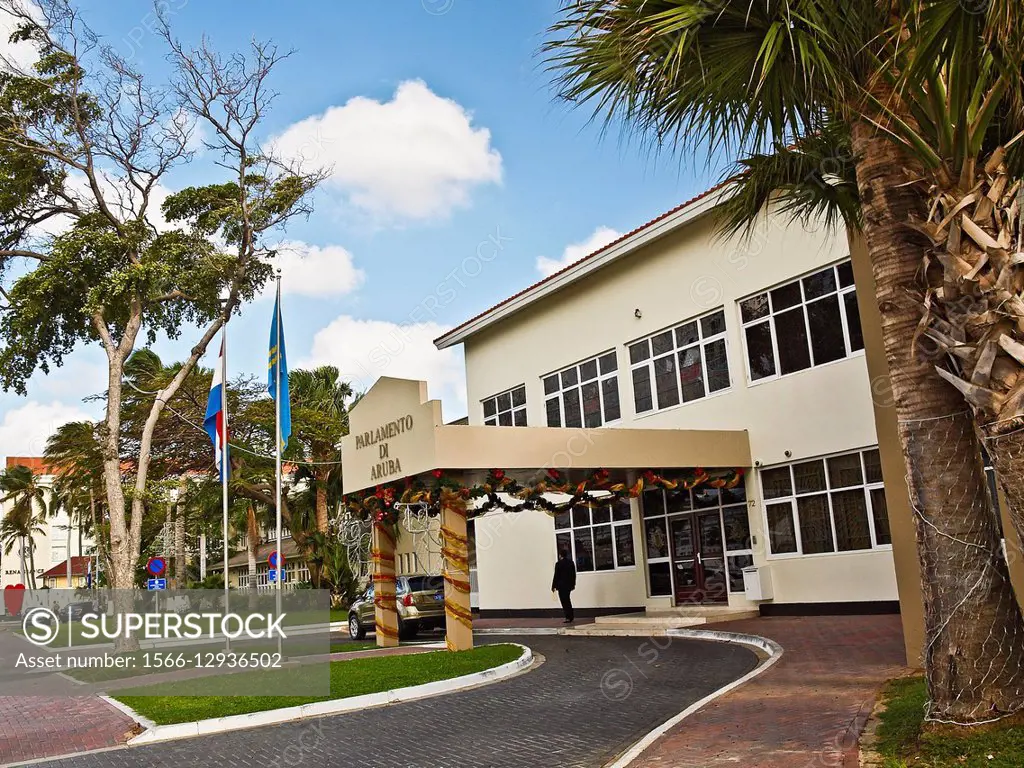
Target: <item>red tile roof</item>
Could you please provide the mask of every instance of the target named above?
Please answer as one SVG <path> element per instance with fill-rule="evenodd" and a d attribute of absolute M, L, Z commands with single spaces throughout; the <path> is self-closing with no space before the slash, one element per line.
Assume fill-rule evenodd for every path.
<path fill-rule="evenodd" d="M 578 265 L 590 260 L 625 240 L 636 235 L 663 220 L 695 204 L 728 186 L 734 179 L 730 178 L 716 185 L 654 218 L 595 251 L 551 274 L 503 300 L 486 310 L 470 318 L 434 340 L 435 345 L 442 340 L 518 298 L 532 291 Z"/>
<path fill-rule="evenodd" d="M 88 563 L 92 558 L 85 556 L 74 556 L 71 558 L 72 566 L 72 576 L 83 576 L 87 575 Z M 59 577 L 66 576 L 67 572 L 67 559 L 60 564 L 51 568 L 42 574 L 42 577 Z"/>
<path fill-rule="evenodd" d="M 43 457 L 25 457 L 9 456 L 6 460 L 6 467 L 10 468 L 18 466 L 24 466 L 36 473 L 46 474 L 50 474 L 50 470 Z"/>

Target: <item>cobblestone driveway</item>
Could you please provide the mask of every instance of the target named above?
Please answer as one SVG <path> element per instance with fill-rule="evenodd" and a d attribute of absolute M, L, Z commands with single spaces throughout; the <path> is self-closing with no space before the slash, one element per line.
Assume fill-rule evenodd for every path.
<path fill-rule="evenodd" d="M 532 636 L 521 640 L 547 659 L 538 669 L 507 681 L 466 692 L 352 714 L 70 758 L 44 764 L 53 768 L 86 768 L 218 766 L 349 766 L 361 768 L 532 768 L 546 766 L 594 768 L 603 765 L 651 729 L 694 702 L 752 669 L 757 664 L 753 652 L 732 645 L 666 638 L 583 638 Z"/>

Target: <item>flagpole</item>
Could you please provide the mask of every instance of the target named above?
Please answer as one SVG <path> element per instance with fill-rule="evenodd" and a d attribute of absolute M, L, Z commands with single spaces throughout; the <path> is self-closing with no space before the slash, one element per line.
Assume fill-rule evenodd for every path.
<path fill-rule="evenodd" d="M 221 404 L 223 427 L 221 454 L 222 514 L 223 535 L 224 595 L 225 604 L 224 609 L 225 614 L 229 613 L 229 490 L 228 484 L 230 468 L 229 429 L 229 417 L 227 397 L 227 368 L 226 359 L 227 355 L 226 342 L 227 321 L 225 320 L 222 330 L 221 377 Z M 230 638 L 226 638 L 226 649 L 230 651 Z"/>
<path fill-rule="evenodd" d="M 276 330 L 275 335 L 277 343 L 275 373 L 276 397 L 275 396 L 276 422 L 276 549 L 277 553 L 276 568 L 277 572 L 276 583 L 276 609 L 279 617 L 282 609 L 281 603 L 283 575 L 282 536 L 282 465 L 281 409 L 282 395 L 281 381 L 282 361 L 281 300 L 281 271 L 278 267 L 276 279 L 275 326 Z M 278 653 L 282 653 L 282 640 L 278 636 Z"/>

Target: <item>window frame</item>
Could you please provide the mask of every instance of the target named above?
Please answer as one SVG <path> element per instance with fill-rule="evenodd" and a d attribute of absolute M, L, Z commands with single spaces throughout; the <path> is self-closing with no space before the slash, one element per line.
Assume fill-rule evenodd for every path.
<path fill-rule="evenodd" d="M 528 401 L 525 382 L 502 391 L 492 396 L 483 398 L 480 402 L 483 426 L 528 426 Z M 509 395 L 510 408 L 504 410 L 499 407 L 499 399 L 505 394 Z M 509 413 L 513 423 L 505 425 L 500 424 L 500 416 L 505 413 Z M 489 417 L 486 414 L 486 403 L 494 401 L 495 410 L 494 415 Z M 523 405 L 516 405 L 514 393 L 523 390 Z M 523 424 L 515 424 L 517 413 L 522 413 Z"/>
<path fill-rule="evenodd" d="M 831 365 L 850 359 L 865 356 L 865 347 L 853 350 L 850 335 L 850 327 L 845 297 L 851 293 L 859 301 L 856 291 L 856 283 L 842 287 L 839 278 L 839 268 L 848 263 L 852 266 L 852 258 L 848 256 L 838 261 L 812 270 L 793 278 L 737 299 L 736 303 L 737 315 L 740 322 L 740 333 L 743 350 L 743 362 L 748 388 Z M 815 365 L 808 313 L 809 305 L 821 302 L 832 296 L 837 298 L 840 310 L 840 317 L 846 354 L 842 357 Z M 786 373 L 781 373 L 776 317 L 780 314 L 791 311 L 798 305 L 802 311 L 804 328 L 807 332 L 807 352 L 811 363 L 808 367 Z M 754 379 L 751 370 L 749 348 L 747 341 L 747 329 L 765 323 L 769 326 L 773 356 L 774 374 Z M 807 300 L 803 280 L 830 268 L 832 268 L 836 287 L 834 291 Z M 796 284 L 800 290 L 800 303 L 776 311 L 773 306 L 771 294 L 775 291 Z M 743 321 L 742 303 L 762 295 L 768 300 L 768 315 L 749 321 Z"/>
<path fill-rule="evenodd" d="M 564 513 L 568 515 L 569 527 L 557 528 L 557 517 L 553 517 L 556 551 L 556 558 L 560 545 L 559 535 L 568 534 L 572 562 L 576 567 L 578 575 L 587 574 L 603 574 L 632 571 L 636 570 L 638 561 L 636 545 L 636 533 L 633 526 L 634 520 L 632 505 L 625 502 L 630 512 L 629 518 L 625 520 L 614 520 L 614 507 L 616 502 L 609 500 L 609 504 L 600 504 L 593 507 L 578 505 L 588 511 L 590 522 L 586 525 L 576 525 L 572 517 L 576 507 L 571 507 Z M 592 557 L 594 552 L 595 544 L 593 528 L 609 526 L 611 533 L 611 548 L 613 559 L 613 568 L 597 570 L 595 562 L 593 568 L 586 570 L 579 569 L 576 548 L 576 531 L 589 531 Z M 620 565 L 616 533 L 618 528 L 629 527 L 632 543 L 633 565 Z M 609 512 L 609 522 L 593 523 L 593 512 L 595 508 L 607 508 Z"/>
<path fill-rule="evenodd" d="M 753 539 L 756 535 L 750 516 L 751 499 L 748 486 L 743 485 L 744 500 L 724 504 L 720 488 L 717 504 L 713 506 L 697 507 L 694 495 L 695 489 L 688 489 L 690 500 L 688 508 L 672 512 L 668 511 L 668 493 L 662 488 L 646 490 L 638 496 L 640 511 L 640 522 L 645 568 L 651 564 L 669 564 L 671 594 L 667 595 L 651 595 L 650 590 L 650 574 L 645 572 L 647 598 L 668 598 L 675 602 L 675 569 L 671 567 L 673 561 L 670 528 L 670 519 L 718 511 L 722 543 L 722 558 L 724 563 L 727 585 L 727 595 L 744 595 L 744 589 L 732 590 L 729 575 L 730 558 L 749 557 L 753 563 L 755 554 Z M 727 541 L 724 515 L 726 510 L 735 510 L 742 508 L 746 516 L 750 546 L 744 548 L 730 549 Z M 667 539 L 667 555 L 663 557 L 648 557 L 646 520 L 664 520 Z M 659 491 L 662 499 L 660 512 L 648 515 L 644 510 L 644 499 L 646 494 L 655 490 Z"/>
<path fill-rule="evenodd" d="M 865 454 L 872 451 L 878 452 L 881 462 L 879 447 L 875 445 L 761 467 L 758 472 L 758 490 L 761 501 L 761 513 L 765 542 L 764 552 L 766 560 L 786 560 L 790 559 L 862 555 L 867 553 L 893 551 L 893 544 L 879 544 L 871 493 L 875 490 L 885 491 L 884 480 L 867 482 Z M 835 513 L 832 497 L 834 493 L 861 489 L 864 496 L 871 546 L 865 549 L 839 550 Z M 833 550 L 825 552 L 804 553 L 797 499 L 826 496 Z M 768 518 L 768 507 L 787 503 L 790 507 L 790 520 L 793 527 L 796 552 L 773 552 L 771 530 Z M 856 454 L 860 458 L 861 481 L 859 485 L 833 487 L 828 467 L 828 460 Z M 820 460 L 824 467 L 825 490 L 802 493 L 797 493 L 793 466 Z M 789 468 L 790 492 L 788 496 L 768 498 L 764 493 L 763 471 Z"/>
<path fill-rule="evenodd" d="M 597 429 L 623 421 L 621 388 L 619 378 L 619 350 L 614 347 L 580 360 L 575 363 L 539 376 L 543 401 L 544 423 L 547 427 L 579 429 Z M 595 426 L 587 426 L 582 387 L 593 382 L 597 384 L 599 409 L 601 423 Z M 576 391 L 579 397 L 581 426 L 577 427 L 567 427 L 565 420 L 565 392 Z M 605 419 L 606 409 L 604 383 L 610 380 L 615 382 L 619 413 L 617 418 L 609 420 Z M 552 425 L 549 418 L 548 403 L 556 399 L 559 404 L 559 424 Z M 582 366 L 592 362 L 597 366 L 597 378 L 584 381 L 582 377 Z M 609 373 L 602 373 L 600 361 L 609 355 L 615 355 L 615 368 Z M 577 383 L 566 386 L 562 384 L 563 374 L 575 371 Z M 554 377 L 558 381 L 558 389 L 548 393 L 545 387 L 545 381 Z"/>
<path fill-rule="evenodd" d="M 728 319 L 724 305 L 628 342 L 624 345 L 629 367 L 629 380 L 634 416 L 640 418 L 701 402 L 728 392 L 733 388 L 733 372 L 731 363 Z M 705 395 L 689 401 L 684 401 L 678 359 L 681 353 L 695 347 L 700 350 L 702 379 Z M 664 407 L 658 407 L 655 362 L 672 356 L 676 362 L 676 390 L 680 401 Z M 724 341 L 726 366 L 729 382 L 727 386 L 712 392 L 709 388 L 706 347 L 717 341 Z M 642 411 L 637 410 L 634 371 L 643 368 L 647 368 L 651 390 L 652 408 Z M 722 317 L 724 326 L 722 331 L 708 336 L 704 335 L 702 321 L 720 313 Z M 698 332 L 698 340 L 682 345 L 678 344 L 676 332 L 689 324 L 695 324 Z M 671 334 L 673 348 L 666 352 L 655 354 L 653 348 L 653 339 L 667 332 Z M 648 343 L 649 356 L 638 363 L 631 363 L 631 347 L 641 343 Z"/>

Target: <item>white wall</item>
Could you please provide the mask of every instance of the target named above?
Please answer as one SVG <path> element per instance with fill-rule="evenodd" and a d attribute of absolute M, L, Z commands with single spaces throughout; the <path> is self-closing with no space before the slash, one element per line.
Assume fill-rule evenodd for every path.
<path fill-rule="evenodd" d="M 707 216 L 527 308 L 470 338 L 465 344 L 469 417 L 471 425 L 483 424 L 481 399 L 525 383 L 529 425 L 546 426 L 541 376 L 614 348 L 617 353 L 622 418 L 614 427 L 713 429 L 747 429 L 754 461 L 769 465 L 876 445 L 871 393 L 864 354 L 754 385 L 748 384 L 738 300 L 849 257 L 845 232 L 812 231 L 774 216 L 748 241 L 718 239 Z M 639 416 L 635 412 L 626 344 L 720 307 L 725 309 L 731 388 L 702 400 Z M 502 528 L 499 545 L 479 555 L 481 608 L 550 607 L 550 570 L 556 556 L 552 521 L 540 513 L 521 514 L 525 520 Z M 771 560 L 777 602 L 897 600 L 891 552 L 873 552 Z M 579 605 L 667 605 L 668 600 L 647 598 L 643 566 L 634 571 L 582 575 L 575 599 Z M 756 482 L 750 484 L 749 507 L 757 565 L 765 562 L 762 511 Z M 644 552 L 637 528 L 638 558 Z M 489 527 L 482 518 L 478 532 Z"/>

